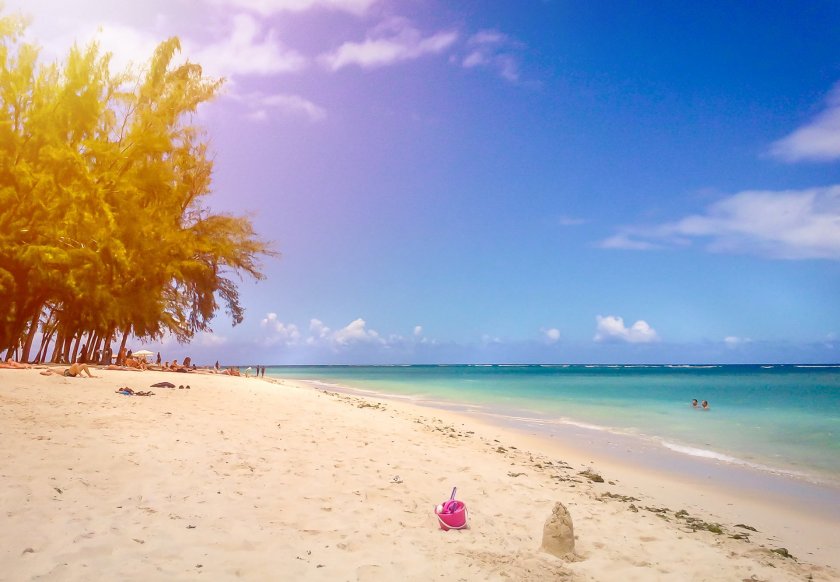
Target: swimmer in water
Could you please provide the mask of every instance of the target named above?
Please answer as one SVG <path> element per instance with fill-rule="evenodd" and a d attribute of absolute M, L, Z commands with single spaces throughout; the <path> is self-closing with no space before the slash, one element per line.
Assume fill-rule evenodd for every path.
<path fill-rule="evenodd" d="M 692 407 L 696 409 L 697 407 L 698 409 L 698 401 L 697 399 L 693 399 L 692 402 Z"/>
<path fill-rule="evenodd" d="M 709 410 L 709 405 L 708 401 L 704 400 L 703 400 L 701 404 L 703 410 Z"/>

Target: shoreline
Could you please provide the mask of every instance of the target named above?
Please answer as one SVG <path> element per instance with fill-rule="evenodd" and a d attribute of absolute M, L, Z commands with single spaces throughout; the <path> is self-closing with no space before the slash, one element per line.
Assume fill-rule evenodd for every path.
<path fill-rule="evenodd" d="M 196 577 L 262 579 L 282 571 L 294 579 L 420 580 L 453 575 L 470 580 L 503 579 L 637 580 L 704 579 L 838 580 L 840 542 L 833 540 L 837 523 L 759 499 L 739 497 L 694 480 L 684 481 L 602 457 L 592 448 L 577 449 L 459 414 L 400 401 L 314 389 L 297 380 L 260 379 L 207 374 L 96 370 L 94 379 L 39 376 L 38 370 L 0 370 L 0 446 L 9 463 L 0 472 L 0 507 L 7 519 L 0 536 L 0 555 L 10 577 L 80 579 L 91 572 L 124 579 Z M 565 560 L 540 551 L 543 524 L 558 500 L 570 510 L 576 533 L 575 558 Z M 440 532 L 431 508 L 446 497 L 453 484 L 470 509 L 470 528 L 459 532 Z M 161 380 L 192 385 L 190 390 L 156 389 L 152 397 L 130 397 L 114 393 L 124 385 L 140 391 Z M 580 474 L 587 469 L 604 476 L 601 484 Z M 721 535 L 702 529 L 720 523 Z M 772 551 L 785 548 L 796 560 Z"/>
<path fill-rule="evenodd" d="M 509 438 L 521 439 L 530 450 L 549 451 L 565 459 L 573 458 L 577 466 L 621 477 L 612 481 L 630 483 L 636 492 L 653 497 L 666 505 L 691 509 L 693 513 L 715 515 L 734 524 L 739 521 L 762 524 L 767 529 L 788 531 L 790 536 L 785 543 L 803 553 L 811 553 L 806 544 L 797 544 L 797 538 L 810 530 L 823 532 L 822 539 L 829 540 L 840 523 L 840 488 L 831 483 L 817 482 L 794 475 L 679 454 L 653 441 L 572 423 L 559 426 L 553 434 L 520 424 L 516 419 L 500 414 L 490 413 L 468 404 L 437 401 L 422 401 L 396 395 L 314 380 L 282 379 L 288 382 L 311 386 L 313 390 L 331 391 L 369 399 L 377 399 L 445 414 L 455 422 L 480 424 Z M 822 548 L 813 554 L 840 570 L 840 542 L 834 548 Z M 793 528 L 788 522 L 799 520 L 806 522 Z M 668 492 L 669 484 L 674 486 L 681 493 Z"/>
<path fill-rule="evenodd" d="M 571 448 L 570 443 L 614 464 L 630 465 L 648 471 L 656 471 L 673 478 L 684 481 L 708 480 L 726 485 L 725 489 L 738 491 L 748 497 L 750 489 L 758 489 L 779 501 L 794 502 L 797 508 L 822 516 L 828 515 L 840 523 L 840 483 L 830 477 L 808 472 L 801 472 L 764 465 L 733 457 L 731 461 L 715 457 L 707 457 L 670 449 L 663 438 L 632 434 L 569 419 L 549 424 L 543 418 L 514 416 L 490 408 L 463 402 L 421 399 L 318 380 L 293 379 L 286 380 L 303 384 L 319 390 L 330 390 L 362 397 L 379 398 L 394 402 L 403 402 L 426 409 L 447 411 L 468 419 L 533 437 L 546 446 L 552 446 L 558 442 L 566 442 L 566 448 Z"/>
<path fill-rule="evenodd" d="M 633 366 L 607 366 L 595 371 L 584 370 L 585 366 L 551 366 L 564 372 L 542 372 L 546 366 L 514 366 L 529 369 L 522 373 L 501 371 L 507 366 L 482 366 L 461 366 L 463 372 L 446 373 L 447 366 L 416 366 L 429 369 L 416 374 L 388 370 L 391 366 L 359 366 L 363 370 L 344 373 L 331 366 L 314 366 L 312 371 L 300 371 L 305 367 L 289 366 L 290 377 L 369 395 L 403 399 L 422 405 L 461 411 L 471 415 L 499 416 L 500 421 L 522 426 L 522 430 L 561 435 L 577 432 L 575 427 L 606 433 L 609 439 L 638 443 L 646 452 L 666 448 L 682 456 L 748 468 L 840 490 L 840 464 L 836 455 L 836 399 L 831 398 L 830 387 L 840 381 L 836 372 L 817 373 L 792 371 L 805 366 L 791 365 L 783 372 L 762 370 L 763 366 L 714 366 L 719 370 L 639 372 L 618 373 L 603 368 L 637 368 Z M 711 397 L 713 413 L 692 410 L 687 395 Z M 606 392 L 603 398 L 583 392 L 580 387 L 593 383 Z M 802 382 L 818 391 L 804 395 L 797 394 L 795 386 Z M 270 374 L 283 374 L 283 367 L 272 367 Z M 663 369 L 683 366 L 655 366 Z M 564 368 L 580 369 L 567 373 Z"/>

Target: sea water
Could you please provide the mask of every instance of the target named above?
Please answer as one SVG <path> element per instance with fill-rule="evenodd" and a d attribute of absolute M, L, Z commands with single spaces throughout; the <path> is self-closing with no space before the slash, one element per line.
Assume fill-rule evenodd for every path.
<path fill-rule="evenodd" d="M 323 388 L 373 392 L 387 397 L 411 399 L 419 404 L 452 409 L 489 418 L 497 422 L 550 436 L 572 427 L 580 433 L 589 434 L 593 442 L 616 436 L 643 444 L 648 450 L 659 449 L 685 458 L 703 459 L 840 487 L 840 366 L 751 365 L 694 366 L 456 365 L 450 366 L 283 366 L 267 368 L 267 375 L 305 380 Z M 710 410 L 695 409 L 690 404 L 692 399 L 709 401 Z"/>

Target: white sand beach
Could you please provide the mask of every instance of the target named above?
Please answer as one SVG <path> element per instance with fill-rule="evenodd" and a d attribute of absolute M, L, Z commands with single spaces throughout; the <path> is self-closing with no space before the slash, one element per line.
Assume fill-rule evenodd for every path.
<path fill-rule="evenodd" d="M 449 413 L 397 402 L 320 391 L 289 380 L 275 382 L 213 374 L 96 370 L 94 379 L 42 375 L 33 370 L 0 370 L 0 513 L 0 579 L 5 580 L 498 580 L 840 580 L 840 530 L 836 521 L 758 499 L 732 495 L 710 483 L 689 482 L 595 457 L 591 451 L 570 448 Z M 558 501 L 568 508 L 574 523 L 575 555 L 558 557 L 541 550 L 544 523 Z M 443 532 L 432 508 L 448 498 L 453 485 L 469 510 L 469 529 Z M 154 391 L 153 397 L 125 396 L 114 391 L 121 387 Z M 580 474 L 588 468 L 604 478 L 601 483 Z M 177 388 L 149 388 L 159 381 L 173 382 Z"/>

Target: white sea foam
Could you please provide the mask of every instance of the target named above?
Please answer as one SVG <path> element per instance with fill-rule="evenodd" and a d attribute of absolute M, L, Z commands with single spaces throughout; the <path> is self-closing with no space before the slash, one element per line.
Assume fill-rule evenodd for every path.
<path fill-rule="evenodd" d="M 452 403 L 432 401 L 420 396 L 410 394 L 388 393 L 372 389 L 368 389 L 348 386 L 343 384 L 332 383 L 321 380 L 301 380 L 301 382 L 308 384 L 316 388 L 341 392 L 347 394 L 353 394 L 371 397 L 394 400 L 402 400 L 417 403 L 427 404 L 433 406 L 451 405 Z"/>
<path fill-rule="evenodd" d="M 332 389 L 346 389 L 346 387 L 342 385 L 323 381 L 324 380 L 299 380 L 303 383 L 309 384 L 317 388 Z"/>
<path fill-rule="evenodd" d="M 623 434 L 623 432 L 616 429 L 587 423 L 573 420 L 565 418 L 560 419 L 561 424 L 573 426 L 590 430 L 605 432 L 610 432 L 618 434 Z"/>
<path fill-rule="evenodd" d="M 489 412 L 483 412 L 484 415 L 504 420 L 543 426 L 556 426 L 561 425 L 572 426 L 588 430 L 618 434 L 631 434 L 612 427 L 592 424 L 563 417 L 561 418 L 551 418 L 524 416 L 518 416 L 510 414 Z"/>
<path fill-rule="evenodd" d="M 692 456 L 717 460 L 731 463 L 742 464 L 750 464 L 736 458 L 709 450 L 675 444 L 667 441 L 661 441 L 663 446 L 673 451 Z"/>
<path fill-rule="evenodd" d="M 840 368 L 840 365 L 797 365 L 794 367 L 799 368 Z"/>
<path fill-rule="evenodd" d="M 662 440 L 660 441 L 663 446 L 675 452 L 695 457 L 703 458 L 726 463 L 744 466 L 753 469 L 781 475 L 800 477 L 807 477 L 806 473 L 789 470 L 785 470 L 741 459 L 724 454 L 709 450 L 677 444 Z"/>

